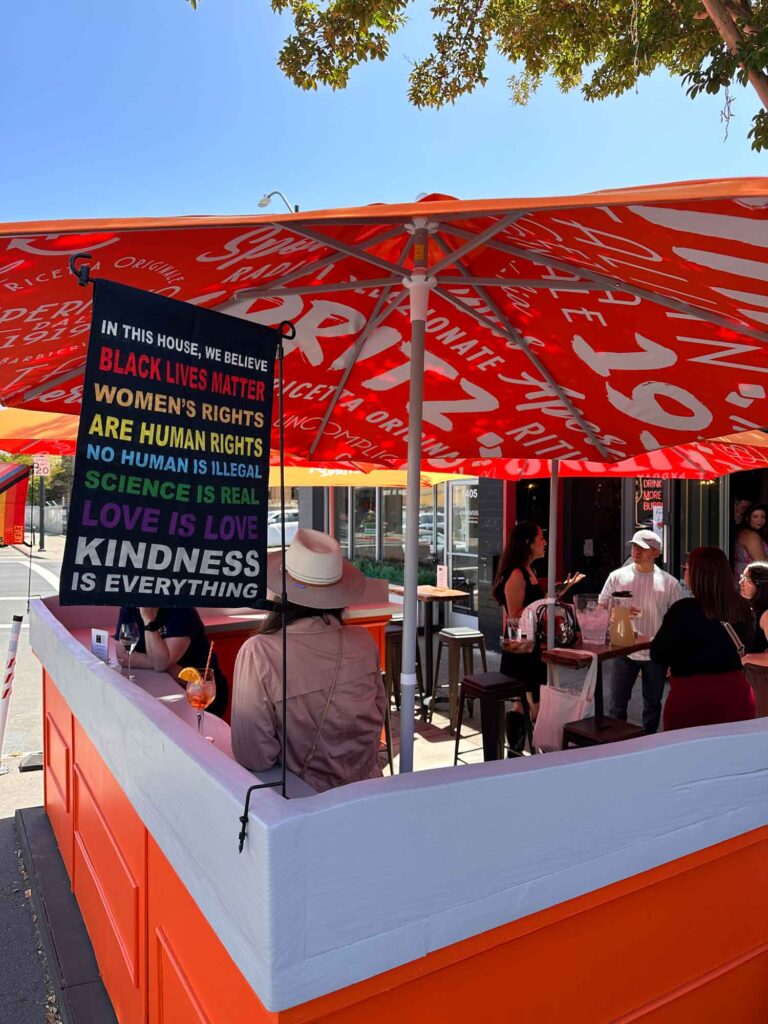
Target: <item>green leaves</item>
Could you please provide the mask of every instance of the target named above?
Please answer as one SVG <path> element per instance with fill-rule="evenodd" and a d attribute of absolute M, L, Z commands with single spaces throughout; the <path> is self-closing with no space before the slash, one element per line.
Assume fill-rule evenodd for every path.
<path fill-rule="evenodd" d="M 724 0 L 721 16 L 729 20 L 726 35 L 739 43 L 732 53 L 701 0 L 433 0 L 430 8 L 435 24 L 431 51 L 414 64 L 409 78 L 408 97 L 417 107 L 441 107 L 486 84 L 488 53 L 492 45 L 514 66 L 508 82 L 513 102 L 525 105 L 547 75 L 565 92 L 578 88 L 590 102 L 622 94 L 660 67 L 681 78 L 688 95 L 713 94 L 733 85 L 749 85 L 749 72 L 761 76 L 768 91 L 768 0 Z M 279 67 L 301 89 L 316 89 L 320 84 L 336 89 L 347 87 L 351 70 L 365 61 L 387 59 L 391 37 L 405 24 L 409 0 L 271 0 L 273 11 L 292 15 L 294 28 L 279 54 Z M 755 149 L 768 148 L 766 113 L 756 115 L 749 136 Z M 199 0 L 187 0 L 195 9 Z"/>

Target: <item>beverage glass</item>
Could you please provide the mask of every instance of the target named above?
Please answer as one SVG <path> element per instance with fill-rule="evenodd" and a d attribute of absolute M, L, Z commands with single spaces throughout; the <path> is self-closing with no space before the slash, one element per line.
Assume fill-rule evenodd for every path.
<path fill-rule="evenodd" d="M 138 624 L 134 622 L 126 622 L 121 625 L 119 636 L 119 640 L 123 648 L 128 653 L 128 680 L 134 680 L 135 678 L 131 671 L 131 656 L 140 638 L 140 632 Z"/>
<path fill-rule="evenodd" d="M 519 617 L 508 617 L 506 621 L 505 639 L 510 640 L 518 640 L 520 637 L 520 622 Z"/>
<path fill-rule="evenodd" d="M 605 643 L 609 619 L 609 611 L 607 607 L 599 604 L 597 594 L 579 594 L 574 596 L 573 604 L 583 643 L 588 644 L 601 645 Z"/>
<path fill-rule="evenodd" d="M 213 669 L 209 668 L 200 670 L 188 667 L 179 672 L 179 679 L 183 679 L 186 684 L 186 697 L 189 704 L 197 711 L 197 728 L 199 736 L 203 737 L 204 711 L 214 700 L 216 693 L 216 684 Z"/>

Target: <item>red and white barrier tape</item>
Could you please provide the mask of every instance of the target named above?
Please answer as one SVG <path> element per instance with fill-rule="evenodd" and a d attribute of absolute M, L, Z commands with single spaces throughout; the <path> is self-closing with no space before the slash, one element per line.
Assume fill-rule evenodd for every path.
<path fill-rule="evenodd" d="M 1 755 L 8 716 L 9 706 L 15 670 L 18 645 L 21 631 L 22 617 L 14 614 L 10 635 L 7 658 L 0 695 L 0 753 Z"/>

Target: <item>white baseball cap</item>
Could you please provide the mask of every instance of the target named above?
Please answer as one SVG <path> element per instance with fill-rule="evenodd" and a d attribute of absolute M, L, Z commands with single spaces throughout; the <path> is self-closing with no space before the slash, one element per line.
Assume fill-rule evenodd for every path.
<path fill-rule="evenodd" d="M 636 545 L 642 548 L 649 549 L 654 549 L 661 552 L 662 548 L 662 543 L 660 538 L 654 531 L 646 529 L 641 529 L 635 533 L 626 545 Z"/>

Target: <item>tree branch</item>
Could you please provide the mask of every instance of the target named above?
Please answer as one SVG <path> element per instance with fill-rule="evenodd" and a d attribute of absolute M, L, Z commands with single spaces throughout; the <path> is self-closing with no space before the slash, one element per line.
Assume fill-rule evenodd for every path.
<path fill-rule="evenodd" d="M 741 32 L 731 15 L 726 4 L 723 0 L 702 0 L 702 4 L 719 33 L 733 55 L 737 55 L 742 46 L 743 40 Z M 763 107 L 768 111 L 768 76 L 762 71 L 749 69 L 747 73 L 750 82 L 757 93 Z"/>

